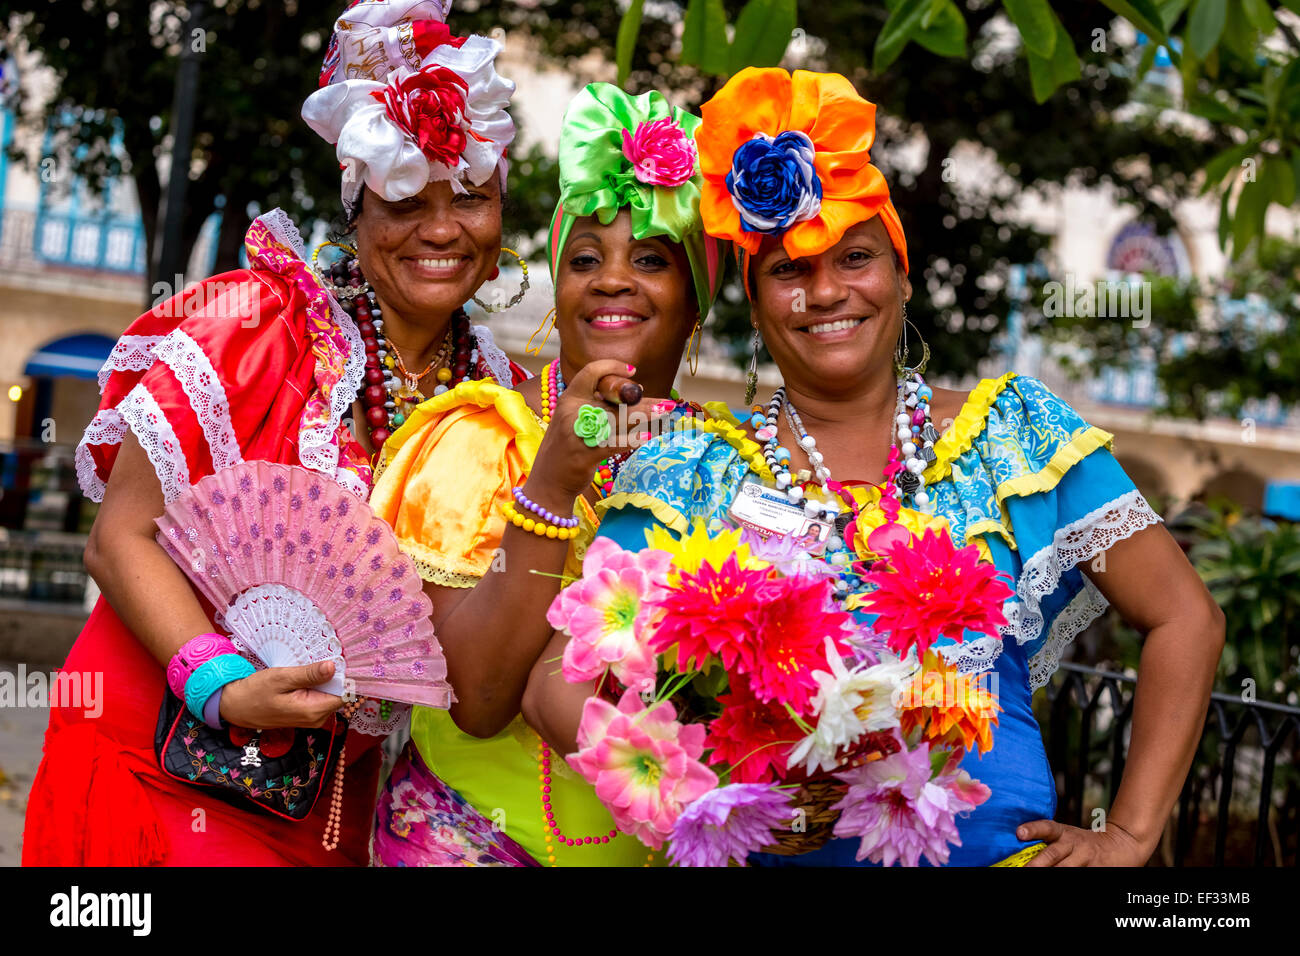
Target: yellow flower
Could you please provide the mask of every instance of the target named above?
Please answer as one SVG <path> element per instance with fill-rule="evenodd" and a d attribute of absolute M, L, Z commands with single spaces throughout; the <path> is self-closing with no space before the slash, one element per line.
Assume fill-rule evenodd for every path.
<path fill-rule="evenodd" d="M 859 498 L 860 511 L 856 524 L 856 531 L 853 546 L 859 557 L 864 560 L 876 560 L 879 556 L 872 553 L 867 543 L 870 533 L 886 522 L 886 516 L 878 506 L 881 492 L 879 486 L 869 486 L 866 490 L 865 500 Z M 905 507 L 900 507 L 897 522 L 919 539 L 927 529 L 933 529 L 936 533 L 945 529 L 952 535 L 949 523 L 943 516 L 931 515 Z M 986 542 L 979 535 L 968 543 L 977 545 L 981 560 L 991 562 L 992 558 Z"/>
<path fill-rule="evenodd" d="M 679 538 L 659 524 L 645 534 L 649 547 L 665 551 L 673 557 L 668 577 L 670 587 L 680 583 L 679 574 L 696 574 L 704 562 L 719 570 L 733 553 L 741 568 L 759 570 L 768 567 L 768 563 L 753 557 L 747 544 L 741 544 L 741 529 L 723 530 L 710 534 L 704 521 L 697 518 L 692 524 L 688 533 Z"/>

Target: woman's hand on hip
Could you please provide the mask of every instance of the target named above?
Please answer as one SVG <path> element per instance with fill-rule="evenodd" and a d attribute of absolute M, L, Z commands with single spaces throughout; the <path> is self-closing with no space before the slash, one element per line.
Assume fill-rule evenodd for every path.
<path fill-rule="evenodd" d="M 246 678 L 229 683 L 223 688 L 220 706 L 221 717 L 231 724 L 251 729 L 323 727 L 328 724 L 330 717 L 344 704 L 341 697 L 313 689 L 333 677 L 334 663 L 326 661 L 292 667 L 265 668 Z"/>
<path fill-rule="evenodd" d="M 1020 840 L 1037 840 L 1045 843 L 1046 847 L 1025 865 L 1029 867 L 1144 866 L 1154 848 L 1144 848 L 1135 837 L 1122 827 L 1109 821 L 1103 829 L 1097 831 L 1079 828 L 1044 819 L 1022 824 L 1015 833 Z"/>

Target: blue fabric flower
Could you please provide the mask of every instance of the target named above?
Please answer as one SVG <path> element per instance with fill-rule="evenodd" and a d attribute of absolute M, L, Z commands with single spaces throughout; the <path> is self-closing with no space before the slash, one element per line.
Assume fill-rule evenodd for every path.
<path fill-rule="evenodd" d="M 732 170 L 727 174 L 725 182 L 745 228 L 750 232 L 779 233 L 795 223 L 813 218 L 820 212 L 822 187 L 814 166 L 815 149 L 809 137 L 801 131 L 787 131 L 774 138 L 760 132 L 734 152 Z"/>

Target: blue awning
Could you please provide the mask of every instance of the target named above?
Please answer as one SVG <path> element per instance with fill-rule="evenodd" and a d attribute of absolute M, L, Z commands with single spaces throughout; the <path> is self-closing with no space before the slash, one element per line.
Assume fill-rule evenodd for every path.
<path fill-rule="evenodd" d="M 29 376 L 68 377 L 95 379 L 115 344 L 115 340 L 103 335 L 87 333 L 66 337 L 47 344 L 31 355 L 24 369 L 24 374 Z"/>
<path fill-rule="evenodd" d="M 1293 521 L 1300 521 L 1300 482 L 1283 482 L 1275 481 L 1269 483 L 1266 488 L 1263 511 L 1267 515 Z"/>

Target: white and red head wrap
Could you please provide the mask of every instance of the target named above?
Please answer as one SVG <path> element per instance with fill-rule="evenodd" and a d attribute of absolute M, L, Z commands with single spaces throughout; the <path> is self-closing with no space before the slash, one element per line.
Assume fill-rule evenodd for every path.
<path fill-rule="evenodd" d="M 431 181 L 448 180 L 455 191 L 464 192 L 463 179 L 477 187 L 497 171 L 504 191 L 506 171 L 505 153 L 516 132 L 507 110 L 515 85 L 495 73 L 494 62 L 502 44 L 485 36 L 455 37 L 444 23 L 452 0 L 355 0 L 337 22 L 321 75 L 321 88 L 308 97 L 301 112 L 307 124 L 335 147 L 343 170 L 342 196 L 346 205 L 353 205 L 365 185 L 390 201 L 416 195 Z"/>

